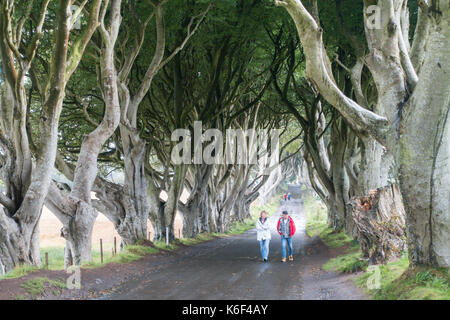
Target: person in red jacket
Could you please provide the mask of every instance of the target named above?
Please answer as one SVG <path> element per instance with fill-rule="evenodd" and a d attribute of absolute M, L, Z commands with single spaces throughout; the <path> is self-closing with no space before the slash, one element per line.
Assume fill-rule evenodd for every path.
<path fill-rule="evenodd" d="M 282 262 L 286 262 L 286 245 L 288 245 L 288 250 L 289 260 L 293 262 L 293 253 L 292 238 L 294 235 L 296 230 L 295 225 L 293 219 L 289 215 L 287 211 L 283 211 L 282 216 L 279 220 L 277 226 L 277 230 L 281 237 L 282 251 Z"/>

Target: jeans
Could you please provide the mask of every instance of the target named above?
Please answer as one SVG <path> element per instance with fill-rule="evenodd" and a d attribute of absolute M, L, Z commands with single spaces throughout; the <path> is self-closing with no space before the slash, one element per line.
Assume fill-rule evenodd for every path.
<path fill-rule="evenodd" d="M 293 253 L 292 238 L 292 237 L 287 238 L 284 236 L 281 237 L 282 254 L 282 258 L 286 258 L 286 244 L 288 244 L 288 254 L 290 257 Z"/>
<path fill-rule="evenodd" d="M 264 239 L 266 240 L 260 240 L 260 248 L 262 259 L 268 259 L 269 249 L 270 240 L 268 239 Z"/>

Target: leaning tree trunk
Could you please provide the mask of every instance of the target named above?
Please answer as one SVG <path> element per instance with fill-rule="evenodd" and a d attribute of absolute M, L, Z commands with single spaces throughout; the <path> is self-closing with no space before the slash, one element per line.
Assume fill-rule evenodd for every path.
<path fill-rule="evenodd" d="M 111 3 L 110 24 L 107 32 L 103 21 L 101 21 L 101 32 L 103 43 L 100 59 L 100 69 L 102 84 L 102 92 L 105 103 L 104 117 L 99 125 L 90 133 L 84 137 L 80 150 L 76 167 L 74 173 L 72 190 L 67 197 L 62 189 L 58 195 L 55 187 L 55 193 L 49 194 L 48 201 L 54 213 L 63 224 L 62 236 L 67 240 L 66 257 L 72 256 L 72 261 L 76 265 L 91 261 L 91 248 L 93 227 L 98 214 L 91 202 L 91 196 L 92 188 L 97 177 L 97 164 L 98 156 L 107 140 L 112 136 L 120 121 L 120 108 L 117 81 L 117 74 L 114 62 L 114 48 L 119 31 L 121 18 L 120 14 L 121 0 L 116 0 Z M 67 260 L 64 265 L 68 265 Z"/>
<path fill-rule="evenodd" d="M 342 230 L 347 230 L 347 232 L 351 233 L 353 226 L 352 220 L 348 218 L 347 206 L 349 189 L 349 179 L 345 169 L 344 162 L 347 139 L 347 127 L 342 119 L 332 125 L 330 142 L 332 147 L 332 156 L 330 155 L 331 170 L 332 182 L 334 186 L 334 206 L 337 213 L 334 225 L 335 230 L 339 231 Z"/>

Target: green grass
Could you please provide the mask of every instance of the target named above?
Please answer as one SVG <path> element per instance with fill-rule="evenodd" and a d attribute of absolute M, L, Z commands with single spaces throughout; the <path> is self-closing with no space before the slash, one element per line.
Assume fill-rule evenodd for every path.
<path fill-rule="evenodd" d="M 425 268 L 423 267 L 409 268 L 409 262 L 406 252 L 402 258 L 388 263 L 384 265 L 377 266 L 367 272 L 356 279 L 355 282 L 371 296 L 375 299 L 380 300 L 450 300 L 450 285 L 449 268 Z M 379 288 L 373 289 L 368 289 L 367 284 L 369 278 L 374 276 L 377 271 L 380 275 Z"/>
<path fill-rule="evenodd" d="M 241 234 L 246 231 L 250 230 L 256 227 L 256 222 L 255 220 L 251 218 L 247 218 L 242 222 L 238 221 L 233 223 L 229 229 L 229 230 L 225 232 L 225 234 L 230 235 L 234 235 Z"/>
<path fill-rule="evenodd" d="M 160 249 L 142 245 L 129 245 L 131 246 L 126 246 L 124 250 L 118 252 L 117 255 L 113 255 L 112 251 L 104 250 L 103 265 L 101 262 L 101 257 L 100 250 L 94 248 L 91 253 L 92 261 L 84 264 L 83 267 L 92 268 L 100 267 L 108 263 L 125 263 L 137 260 L 148 254 L 154 254 L 159 252 Z M 45 247 L 40 249 L 43 263 L 44 261 L 45 253 L 48 253 L 49 267 L 50 270 L 60 270 L 64 269 L 64 247 Z"/>
<path fill-rule="evenodd" d="M 257 217 L 259 217 L 260 211 L 265 210 L 269 216 L 277 212 L 279 205 L 279 198 L 277 194 L 269 201 L 265 204 L 261 205 L 255 205 L 250 208 L 250 217 L 243 222 L 235 222 L 226 233 L 202 233 L 193 238 L 183 238 L 171 243 L 167 247 L 164 241 L 158 241 L 154 243 L 154 247 L 143 245 L 126 246 L 124 250 L 120 251 L 116 256 L 112 254 L 111 247 L 105 246 L 103 264 L 101 262 L 100 251 L 98 246 L 93 246 L 91 254 L 93 261 L 82 265 L 86 268 L 97 268 L 109 263 L 126 263 L 138 260 L 145 255 L 158 253 L 162 250 L 167 251 L 175 250 L 179 248 L 179 244 L 188 245 L 193 245 L 219 237 L 240 234 L 255 227 Z M 64 247 L 42 247 L 41 252 L 42 263 L 45 263 L 45 253 L 48 253 L 49 270 L 64 270 Z M 23 265 L 12 270 L 4 276 L 0 276 L 0 280 L 4 279 L 17 278 L 21 277 L 40 268 L 28 265 Z"/>
<path fill-rule="evenodd" d="M 361 260 L 361 252 L 353 250 L 351 252 L 341 255 L 331 259 L 321 267 L 327 271 L 340 271 L 346 273 L 352 273 L 357 272 L 362 270 L 366 270 L 369 262 L 365 260 Z"/>
<path fill-rule="evenodd" d="M 348 245 L 351 247 L 356 247 L 358 244 L 348 235 L 344 231 L 340 232 L 337 232 L 331 228 L 328 227 L 327 222 L 327 211 L 325 206 L 319 200 L 315 198 L 311 195 L 307 195 L 304 205 L 306 213 L 306 232 L 309 237 L 319 236 L 319 237 L 328 247 L 333 248 L 339 248 Z"/>
<path fill-rule="evenodd" d="M 60 293 L 60 290 L 66 288 L 66 284 L 62 281 L 58 280 L 52 280 L 45 277 L 39 277 L 29 280 L 25 281 L 20 285 L 24 290 L 34 298 L 41 296 L 46 288 L 52 289 L 55 294 Z"/>
<path fill-rule="evenodd" d="M 44 265 L 45 263 L 45 253 L 48 253 L 49 269 L 52 270 L 59 270 L 64 269 L 64 247 L 45 247 L 41 248 L 41 260 Z"/>
<path fill-rule="evenodd" d="M 82 265 L 82 267 L 89 268 L 97 268 L 109 263 L 126 263 L 138 260 L 145 255 L 158 253 L 162 249 L 167 250 L 164 243 L 164 249 L 161 244 L 157 244 L 162 248 L 158 248 L 142 245 L 130 245 L 125 247 L 125 249 L 117 253 L 117 255 L 113 255 L 112 252 L 104 252 L 103 265 L 101 262 L 100 250 L 93 249 L 91 254 L 92 258 L 92 261 Z M 41 253 L 42 263 L 45 264 L 45 253 L 48 253 L 49 270 L 64 270 L 64 247 L 45 247 L 41 249 Z M 23 265 L 15 268 L 6 274 L 7 275 L 0 276 L 0 280 L 6 279 L 19 278 L 39 269 L 38 267 L 29 265 Z"/>
<path fill-rule="evenodd" d="M 349 246 L 353 248 L 359 248 L 359 244 L 353 239 L 343 231 L 339 232 L 334 231 L 332 228 L 325 228 L 319 235 L 320 238 L 328 247 L 333 248 L 340 248 L 348 245 Z"/>
<path fill-rule="evenodd" d="M 21 266 L 17 266 L 6 274 L 2 276 L 0 276 L 0 280 L 7 279 L 18 278 L 26 275 L 30 273 L 39 269 L 38 267 L 29 265 L 23 265 Z"/>
<path fill-rule="evenodd" d="M 304 206 L 306 214 L 306 232 L 309 237 L 319 236 L 323 231 L 327 229 L 327 215 L 325 206 L 317 199 L 311 195 L 309 193 L 304 202 Z"/>
<path fill-rule="evenodd" d="M 217 237 L 223 236 L 223 234 L 217 233 L 201 233 L 192 238 L 181 238 L 177 240 L 182 244 L 187 246 L 192 245 L 194 245 L 202 242 L 211 240 Z"/>
<path fill-rule="evenodd" d="M 93 261 L 88 263 L 83 264 L 83 267 L 92 268 L 97 268 L 109 263 L 127 263 L 141 259 L 144 256 L 148 254 L 154 254 L 159 252 L 160 250 L 156 248 L 148 246 L 138 245 L 130 245 L 125 247 L 122 251 L 118 252 L 117 255 L 112 255 L 112 253 L 108 255 L 104 255 L 104 260 L 102 265 L 100 254 L 99 252 L 93 252 L 92 257 Z"/>
<path fill-rule="evenodd" d="M 351 239 L 348 235 L 343 232 L 336 232 L 327 226 L 326 208 L 316 199 L 309 195 L 305 201 L 305 207 L 307 219 L 306 226 L 307 233 L 310 237 L 319 236 L 322 241 L 330 248 L 346 248 L 344 253 L 330 260 L 321 267 L 328 271 L 338 271 L 351 273 L 363 270 L 363 274 L 355 279 L 356 284 L 365 290 L 368 295 L 375 299 L 382 300 L 404 300 L 408 299 L 417 300 L 424 300 L 428 299 L 437 300 L 450 300 L 450 287 L 449 268 L 443 268 L 436 269 L 430 268 L 418 268 L 410 269 L 407 254 L 408 253 L 404 252 L 402 258 L 389 262 L 385 265 L 369 266 L 367 261 L 361 259 L 361 252 L 357 241 Z M 379 273 L 379 287 L 369 289 L 368 284 L 372 283 L 373 279 L 378 278 Z"/>
<path fill-rule="evenodd" d="M 361 260 L 362 255 L 360 250 L 359 243 L 344 232 L 337 232 L 327 226 L 327 212 L 325 206 L 317 199 L 310 195 L 308 195 L 304 204 L 306 212 L 307 221 L 306 222 L 306 231 L 309 237 L 318 236 L 329 248 L 340 248 L 347 247 L 345 253 L 329 260 L 326 264 L 323 265 L 323 269 L 327 271 L 338 271 L 348 273 L 356 272 L 361 270 L 365 270 L 368 264 L 366 260 Z"/>
<path fill-rule="evenodd" d="M 172 251 L 177 249 L 180 247 L 175 243 L 177 242 L 170 242 L 167 246 L 165 241 L 161 240 L 162 241 L 155 241 L 154 243 L 155 247 L 161 250 L 168 251 Z"/>

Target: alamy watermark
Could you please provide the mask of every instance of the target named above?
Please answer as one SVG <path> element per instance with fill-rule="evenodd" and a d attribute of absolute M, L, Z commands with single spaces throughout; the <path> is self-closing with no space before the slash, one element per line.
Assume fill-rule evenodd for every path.
<path fill-rule="evenodd" d="M 72 24 L 71 29 L 77 29 L 77 30 L 81 29 L 81 21 L 82 15 L 80 7 L 76 5 L 71 5 L 72 19 Z"/>
<path fill-rule="evenodd" d="M 71 265 L 73 266 L 68 267 L 66 271 L 66 272 L 71 275 L 67 278 L 66 283 L 67 288 L 71 290 L 76 289 L 81 289 L 81 268 L 78 266 Z"/>
<path fill-rule="evenodd" d="M 367 29 L 373 30 L 376 29 L 381 29 L 382 18 L 381 15 L 381 9 L 379 6 L 375 5 L 371 5 L 366 8 L 365 13 L 366 17 L 366 25 Z"/>
<path fill-rule="evenodd" d="M 263 169 L 262 175 L 270 174 L 271 168 L 279 163 L 279 129 L 273 129 L 269 130 L 263 129 L 227 129 L 225 140 L 221 130 L 217 129 L 208 129 L 203 132 L 202 121 L 195 121 L 193 129 L 193 138 L 189 129 L 177 129 L 172 132 L 171 141 L 178 142 L 171 151 L 171 159 L 174 164 L 257 164 Z"/>
<path fill-rule="evenodd" d="M 367 268 L 367 272 L 371 272 L 371 273 L 366 282 L 367 289 L 372 290 L 376 289 L 380 289 L 381 276 L 381 272 L 379 266 L 368 266 Z"/>

